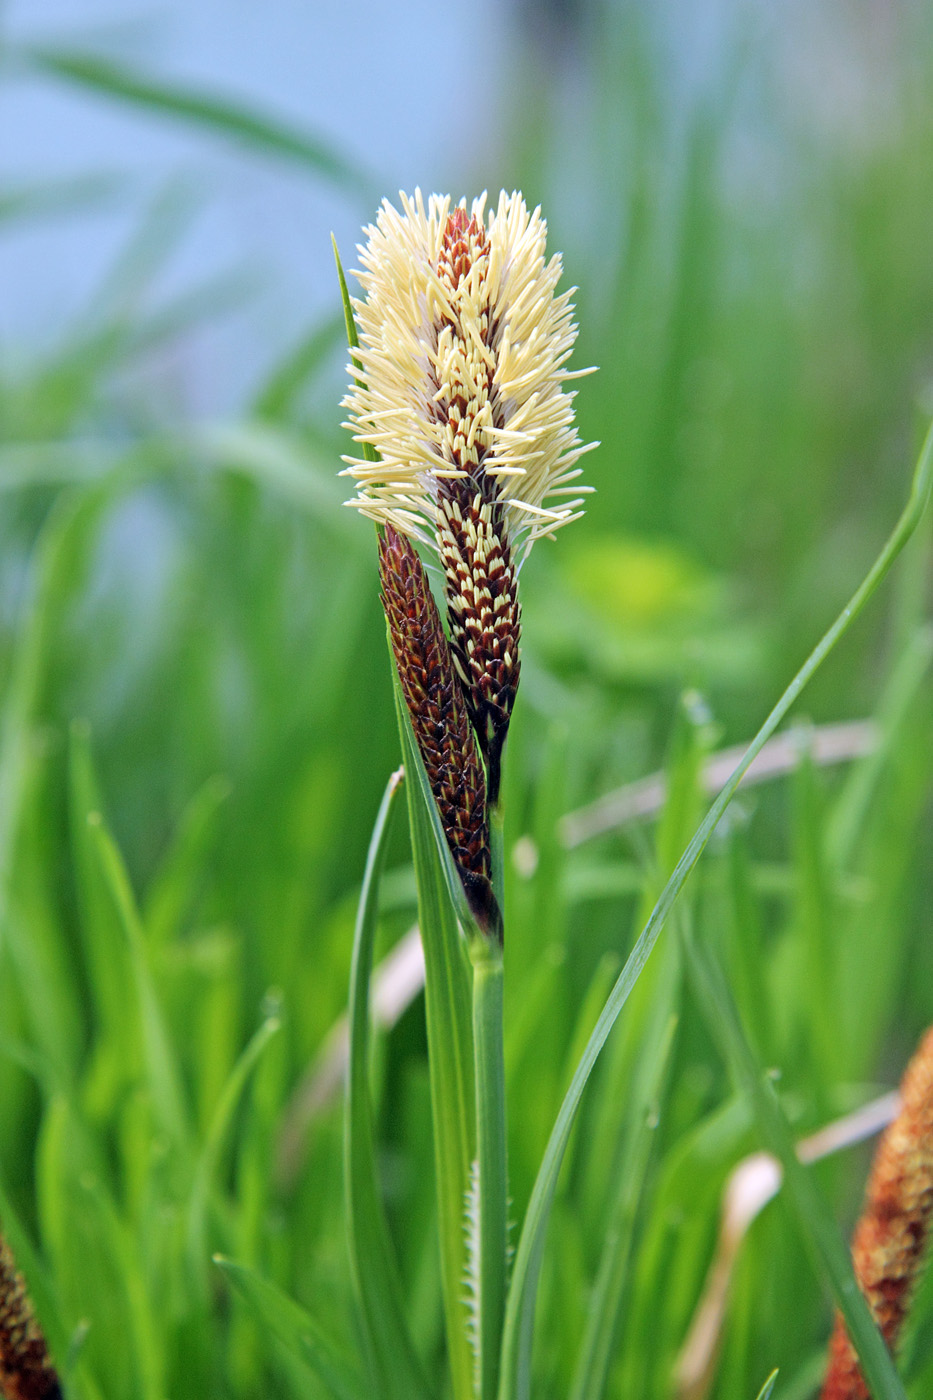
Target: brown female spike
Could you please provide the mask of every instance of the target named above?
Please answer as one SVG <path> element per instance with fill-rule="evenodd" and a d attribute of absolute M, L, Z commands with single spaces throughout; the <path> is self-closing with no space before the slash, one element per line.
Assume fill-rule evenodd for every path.
<path fill-rule="evenodd" d="M 0 1393 L 7 1400 L 63 1400 L 60 1384 L 48 1352 L 45 1340 L 34 1314 L 24 1280 L 16 1268 L 12 1253 L 4 1237 L 0 1233 Z"/>
<path fill-rule="evenodd" d="M 482 932 L 501 940 L 503 920 L 491 886 L 485 781 L 461 688 L 454 669 L 449 648 L 423 566 L 411 543 L 388 523 L 379 542 L 379 563 L 383 602 L 401 688 L 411 719 L 413 731 L 469 906 Z"/>
<path fill-rule="evenodd" d="M 933 1030 L 931 1026 L 908 1067 L 901 1085 L 902 1109 L 882 1137 L 869 1178 L 864 1208 L 854 1233 L 852 1251 L 856 1277 L 889 1348 L 894 1349 L 918 1279 L 933 1218 Z M 870 1400 L 870 1396 L 841 1317 L 837 1315 L 821 1400 Z"/>

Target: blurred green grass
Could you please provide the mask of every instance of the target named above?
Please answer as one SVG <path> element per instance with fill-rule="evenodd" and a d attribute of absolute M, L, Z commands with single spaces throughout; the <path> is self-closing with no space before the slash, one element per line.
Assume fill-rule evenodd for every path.
<path fill-rule="evenodd" d="M 354 904 L 379 795 L 399 758 L 371 535 L 344 511 L 335 471 L 346 444 L 332 396 L 340 321 L 311 329 L 230 423 L 203 425 L 147 380 L 148 363 L 249 289 L 221 282 L 155 314 L 145 293 L 184 225 L 168 191 L 82 318 L 48 352 L 15 345 L 0 366 L 0 1210 L 76 1397 L 326 1394 L 289 1324 L 250 1274 L 232 1288 L 210 1258 L 218 1250 L 282 1289 L 313 1315 L 340 1367 L 358 1346 L 342 1217 L 340 1103 L 317 1112 L 293 1178 L 276 1172 L 291 1097 L 345 1005 Z M 901 505 L 929 393 L 933 337 L 931 36 L 906 6 L 898 51 L 888 55 L 898 115 L 870 141 L 812 127 L 793 108 L 766 51 L 747 43 L 694 103 L 678 102 L 647 12 L 605 11 L 577 54 L 590 96 L 568 115 L 533 50 L 513 98 L 514 158 L 501 178 L 542 203 L 578 294 L 581 363 L 601 365 L 579 390 L 581 433 L 603 444 L 585 463 L 596 492 L 584 521 L 533 555 L 524 574 L 526 658 L 507 771 L 510 871 L 506 1006 L 512 1196 L 520 1217 L 568 1075 L 607 989 L 702 807 L 690 782 L 657 824 L 633 822 L 574 851 L 560 845 L 558 822 L 567 811 L 662 766 L 682 776 L 685 731 L 699 755 L 747 737 L 862 573 Z M 877 716 L 880 751 L 833 771 L 810 761 L 742 798 L 693 883 L 685 916 L 722 961 L 760 1057 L 779 1068 L 783 1103 L 802 1134 L 893 1082 L 931 1012 L 930 862 L 926 846 L 932 765 L 927 521 L 890 586 L 822 673 L 805 705 L 816 722 Z M 535 1395 L 569 1395 L 619 1170 L 641 1151 L 630 1086 L 656 1099 L 605 1394 L 664 1397 L 712 1254 L 722 1183 L 757 1139 L 694 1001 L 673 938 L 637 990 L 585 1100 L 546 1252 Z M 830 1316 L 779 1200 L 755 1224 L 740 1261 L 718 1364 L 716 1394 L 751 1397 L 779 1365 L 778 1396 L 804 1395 Z M 428 1190 L 433 1175 L 422 1007 L 417 1001 L 376 1049 L 382 1175 L 417 1344 L 435 1371 L 442 1326 Z M 0 191 L 0 235 L 109 192 L 85 184 Z M 397 832 L 380 944 L 387 949 L 414 919 L 407 843 Z M 855 1212 L 866 1163 L 858 1151 L 816 1169 L 844 1224 Z M 928 1393 L 933 1297 L 924 1291 L 909 1352 L 909 1394 Z M 679 1016 L 666 1072 L 648 1092 L 646 1064 L 673 1011 Z M 734 169 L 749 131 L 767 189 L 758 201 Z M 237 139 L 243 124 L 191 101 L 182 116 Z M 680 705 L 687 688 L 703 693 L 704 711 Z"/>

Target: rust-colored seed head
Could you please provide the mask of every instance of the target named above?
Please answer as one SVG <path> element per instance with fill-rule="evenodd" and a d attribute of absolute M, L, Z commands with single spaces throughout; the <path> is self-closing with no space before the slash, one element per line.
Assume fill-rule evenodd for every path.
<path fill-rule="evenodd" d="M 856 1277 L 889 1348 L 893 1351 L 908 1311 L 923 1259 L 933 1217 L 933 1030 L 931 1026 L 908 1067 L 901 1086 L 902 1108 L 883 1136 L 874 1161 L 866 1193 L 865 1207 L 854 1232 L 852 1250 Z M 837 1314 L 821 1400 L 871 1400 L 841 1318 Z"/>
<path fill-rule="evenodd" d="M 450 848 L 472 911 L 482 931 L 501 940 L 503 923 L 491 883 L 485 781 L 459 681 L 454 670 L 449 647 L 422 563 L 410 542 L 388 523 L 378 545 L 382 597 L 398 674 L 414 732 Z"/>
<path fill-rule="evenodd" d="M 0 1233 L 0 1394 L 7 1400 L 62 1400 L 62 1392 L 40 1328 L 33 1311 L 23 1278 L 16 1269 L 15 1262 L 6 1241 Z"/>

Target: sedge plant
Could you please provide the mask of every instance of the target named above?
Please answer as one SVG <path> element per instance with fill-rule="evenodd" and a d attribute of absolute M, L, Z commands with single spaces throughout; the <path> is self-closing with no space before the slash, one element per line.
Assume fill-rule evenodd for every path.
<path fill-rule="evenodd" d="M 425 963 L 426 1010 L 449 1379 L 425 1378 L 412 1344 L 376 1179 L 367 1082 L 367 1001 L 379 871 L 398 774 L 391 780 L 373 838 L 354 951 L 346 1154 L 350 1246 L 371 1375 L 381 1395 L 454 1395 L 456 1400 L 527 1400 L 531 1393 L 533 1324 L 547 1225 L 572 1127 L 590 1074 L 689 876 L 747 770 L 819 666 L 874 592 L 921 518 L 933 476 L 933 432 L 922 449 L 908 506 L 863 583 L 777 702 L 672 871 L 586 1042 L 550 1137 L 510 1260 L 503 1043 L 503 954 L 509 936 L 503 874 L 502 763 L 520 672 L 520 567 L 533 543 L 578 517 L 582 499 L 579 460 L 585 450 L 575 429 L 567 363 L 575 336 L 569 292 L 558 293 L 560 256 L 545 257 L 545 221 L 514 192 L 487 214 L 485 196 L 468 205 L 417 193 L 397 210 L 386 201 L 360 250 L 362 297 L 351 298 L 337 257 L 351 350 L 349 424 L 362 453 L 345 459 L 358 491 L 350 504 L 376 523 L 380 581 L 394 675 Z M 729 991 L 695 948 L 690 954 L 696 993 L 766 1143 L 784 1163 L 787 1194 L 815 1264 L 834 1298 L 874 1396 L 903 1400 L 903 1387 L 855 1279 L 845 1246 L 821 1196 L 796 1163 L 789 1125 L 744 1033 Z M 446 631 L 420 550 L 439 573 Z"/>
<path fill-rule="evenodd" d="M 419 192 L 398 211 L 386 201 L 362 251 L 362 297 L 349 311 L 355 383 L 345 403 L 364 457 L 347 459 L 359 491 L 352 504 L 377 522 L 382 595 L 398 685 L 406 768 L 424 775 L 443 834 L 444 854 L 470 969 L 442 971 L 460 958 L 457 932 L 438 965 L 440 977 L 466 978 L 471 1017 L 460 1024 L 462 1063 L 473 1062 L 457 1097 L 466 1115 L 445 1134 L 438 1119 L 437 1159 L 450 1222 L 443 1262 L 456 1394 L 493 1400 L 498 1388 L 508 1257 L 506 1130 L 503 1040 L 503 903 L 501 773 L 507 735 L 520 675 L 519 567 L 535 540 L 574 519 L 581 503 L 578 460 L 585 450 L 576 433 L 566 365 L 576 335 L 569 293 L 557 293 L 561 258 L 545 259 L 546 224 L 517 194 L 503 195 L 486 222 L 484 196 L 468 208 L 433 195 L 426 206 Z M 442 570 L 448 629 L 445 633 L 416 541 L 432 553 Z M 469 1297 L 469 1350 L 464 1345 L 463 1288 Z M 436 1110 L 445 1091 L 434 1071 Z"/>
<path fill-rule="evenodd" d="M 69 738 L 69 780 L 82 899 L 88 904 L 90 980 L 101 1026 L 80 1071 L 64 1008 L 74 1005 L 83 983 L 68 986 L 69 1002 L 41 969 L 54 966 L 38 903 L 5 921 L 6 954 L 27 992 L 41 1055 L 29 1058 L 13 1017 L 4 1023 L 4 1049 L 35 1068 L 48 1088 L 39 1150 L 39 1220 L 52 1271 L 47 1275 L 15 1199 L 0 1182 L 0 1219 L 10 1248 L 0 1247 L 0 1392 L 76 1396 L 259 1393 L 252 1379 L 281 1347 L 296 1395 L 521 1400 L 531 1395 L 663 1394 L 663 1368 L 677 1327 L 677 1302 L 664 1298 L 668 1261 L 659 1248 L 679 1165 L 688 1169 L 692 1210 L 697 1168 L 678 1149 L 657 1189 L 642 1190 L 651 1153 L 649 1107 L 678 1074 L 669 1050 L 677 1034 L 663 996 L 672 953 L 682 954 L 694 1009 L 698 1010 L 739 1091 L 733 1106 L 783 1167 L 783 1198 L 842 1321 L 837 1323 L 836 1362 L 877 1400 L 902 1400 L 904 1388 L 884 1343 L 893 1330 L 871 1296 L 872 1254 L 857 1232 L 855 1270 L 834 1218 L 808 1169 L 800 1166 L 785 1108 L 745 1029 L 753 999 L 723 974 L 711 930 L 681 897 L 689 877 L 750 767 L 818 668 L 869 601 L 919 523 L 932 486 L 933 438 L 922 449 L 907 507 L 858 589 L 782 695 L 695 831 L 706 746 L 702 706 L 691 711 L 665 814 L 661 868 L 635 927 L 642 929 L 626 961 L 601 964 L 569 1044 L 566 1077 L 537 1088 L 537 1126 L 543 1126 L 516 1193 L 513 1257 L 509 1245 L 508 1121 L 529 1126 L 526 1103 L 516 1113 L 517 1095 L 506 1113 L 502 997 L 508 952 L 534 921 L 523 919 L 514 880 L 506 900 L 503 877 L 502 769 L 520 670 L 520 569 L 531 543 L 567 523 L 579 511 L 579 452 L 565 359 L 573 344 L 567 300 L 556 293 L 559 264 L 544 258 L 544 222 L 512 195 L 492 214 L 446 202 L 409 200 L 400 213 L 385 209 L 362 254 L 362 298 L 347 304 L 354 377 L 350 416 L 360 447 L 356 504 L 378 527 L 378 562 L 395 675 L 403 768 L 391 776 L 375 823 L 353 937 L 345 1155 L 348 1230 L 355 1307 L 347 1310 L 357 1349 L 335 1333 L 325 1305 L 308 1313 L 291 1296 L 302 1282 L 258 1265 L 259 1221 L 266 1219 L 267 1164 L 285 1081 L 272 1009 L 238 1060 L 223 1074 L 227 1002 L 199 990 L 204 1035 L 193 1035 L 187 1003 L 176 999 L 178 960 L 161 965 L 168 928 L 179 921 L 186 876 L 200 864 L 217 788 L 208 787 L 142 908 L 103 815 L 85 726 L 73 725 Z M 423 1200 L 425 1238 L 437 1221 L 445 1325 L 444 1369 L 430 1370 L 434 1334 L 428 1340 L 408 1273 L 398 1263 L 378 1166 L 381 1158 L 370 1099 L 370 1000 L 380 889 L 394 812 L 407 799 L 425 966 L 436 1210 Z M 79 547 L 120 483 L 98 487 L 55 511 L 44 532 L 35 610 L 14 664 L 0 745 L 0 789 L 4 792 L 0 900 L 15 915 L 22 890 L 10 881 L 15 812 L 44 813 L 28 740 L 46 670 L 43 661 Z M 558 1232 L 567 1227 L 562 1167 L 587 1170 L 579 1196 L 609 1205 L 587 1324 L 580 1327 L 580 1278 Z M 620 1102 L 632 1127 L 624 1152 L 602 1154 L 606 1135 L 598 1116 L 584 1153 L 573 1144 L 586 1089 L 602 1057 L 614 1112 Z M 564 1295 L 547 1316 L 561 1328 L 565 1385 L 543 1382 L 551 1327 L 533 1357 L 533 1327 L 538 1304 L 548 1305 L 546 1259 L 558 1259 Z M 103 1155 L 86 1150 L 120 1104 L 120 1133 L 112 1148 L 127 1161 L 152 1161 L 146 1189 L 110 1190 Z M 221 1187 L 223 1150 L 250 1077 L 256 1077 L 255 1121 L 249 1120 L 233 1189 Z M 904 695 L 913 694 L 930 650 L 924 631 L 892 679 L 884 732 L 893 734 Z M 834 858 L 851 846 L 859 815 L 870 802 L 876 753 L 839 809 Z M 722 1393 L 760 1399 L 804 1394 L 771 1377 Z M 238 1259 L 218 1259 L 238 1310 L 226 1312 L 226 1294 L 210 1282 L 209 1239 Z M 637 1058 L 602 1054 L 616 1024 L 636 1044 Z M 357 614 L 359 594 L 329 599 L 344 629 Z M 886 1155 L 872 1183 L 904 1177 L 902 1156 Z M 315 1205 L 330 1214 L 329 1173 L 314 1176 Z M 652 1308 L 650 1324 L 617 1327 L 620 1312 Z M 30 814 L 23 841 L 44 842 L 49 825 Z M 645 1259 L 644 1285 L 637 1297 L 628 1261 Z M 29 878 L 44 890 L 50 868 L 36 857 Z M 190 1084 L 175 1051 L 193 1046 Z M 542 958 L 542 986 L 565 970 Z M 658 1338 L 651 1379 L 641 1350 Z M 734 1299 L 738 1315 L 761 1305 L 749 1295 Z M 137 1065 L 143 1092 L 125 1097 Z M 197 1132 L 191 1086 L 206 1117 Z M 918 1240 L 921 1216 L 908 1218 L 910 1242 Z M 186 976 L 204 974 L 201 962 L 185 962 Z"/>

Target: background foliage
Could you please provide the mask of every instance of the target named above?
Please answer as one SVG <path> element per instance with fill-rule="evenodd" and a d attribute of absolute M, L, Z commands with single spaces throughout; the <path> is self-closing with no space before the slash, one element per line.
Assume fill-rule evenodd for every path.
<path fill-rule="evenodd" d="M 343 1223 L 340 1094 L 309 1101 L 302 1089 L 345 1006 L 353 917 L 372 819 L 398 749 L 371 534 L 339 504 L 338 303 L 222 423 L 201 421 L 150 367 L 241 291 L 216 284 L 153 314 L 148 293 L 170 245 L 173 203 L 167 197 L 111 269 L 90 306 L 46 346 L 6 345 L 0 367 L 0 1211 L 75 1397 L 333 1394 L 357 1345 Z M 602 367 L 579 387 L 581 433 L 603 443 L 585 462 L 596 492 L 584 521 L 534 554 L 523 577 L 526 653 L 506 772 L 509 864 L 506 1033 L 512 1198 L 519 1219 L 569 1074 L 606 991 L 703 809 L 702 763 L 715 747 L 745 740 L 868 565 L 901 504 L 931 396 L 933 40 L 923 5 L 889 19 L 826 10 L 841 39 L 883 59 L 884 95 L 831 121 L 788 58 L 739 31 L 710 80 L 686 97 L 668 68 L 662 26 L 636 7 L 585 12 L 569 77 L 545 42 L 531 45 L 505 106 L 510 149 L 477 183 L 515 185 L 544 207 L 577 294 L 581 363 Z M 887 588 L 806 695 L 815 724 L 876 717 L 880 746 L 857 762 L 828 768 L 811 759 L 742 797 L 693 881 L 680 918 L 722 959 L 752 1039 L 801 1135 L 893 1083 L 932 1011 L 928 823 L 932 761 L 927 521 Z M 631 1232 L 604 1394 L 665 1397 L 713 1249 L 723 1181 L 757 1138 L 706 1027 L 672 928 L 627 1007 L 586 1099 L 548 1237 L 535 1396 L 570 1395 L 608 1222 Z M 752 1397 L 775 1365 L 783 1398 L 809 1394 L 829 1327 L 828 1308 L 780 1200 L 758 1219 L 741 1254 L 718 1365 L 716 1394 Z M 441 1337 L 422 1004 L 416 999 L 375 1052 L 381 1170 L 417 1345 L 435 1374 Z M 146 72 L 49 49 L 15 55 L 18 82 L 80 84 L 88 102 L 112 100 L 250 148 L 253 162 L 298 161 L 313 186 L 375 201 L 327 144 L 204 94 L 159 87 Z M 571 846 L 565 814 L 662 766 L 672 779 L 664 812 Z M 68 218 L 93 189 L 0 190 L 0 238 Z M 411 857 L 399 822 L 383 890 L 382 954 L 413 922 Z M 816 1169 L 844 1225 L 856 1211 L 867 1159 L 857 1150 Z M 905 1358 L 910 1395 L 929 1393 L 933 1298 L 926 1289 Z M 322 1337 L 278 1304 L 253 1274 L 218 1269 L 217 1250 L 285 1291 L 318 1319 Z M 306 1358 L 325 1344 L 339 1379 L 323 1390 Z"/>

